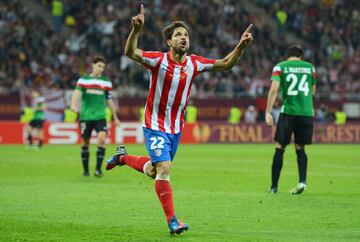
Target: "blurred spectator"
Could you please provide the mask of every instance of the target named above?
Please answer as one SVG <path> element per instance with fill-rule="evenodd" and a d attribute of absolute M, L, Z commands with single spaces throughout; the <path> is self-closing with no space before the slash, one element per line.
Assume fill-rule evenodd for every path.
<path fill-rule="evenodd" d="M 65 109 L 64 110 L 64 117 L 63 121 L 66 122 L 72 123 L 77 121 L 77 116 L 78 116 L 76 112 L 72 111 L 70 107 L 69 106 Z"/>
<path fill-rule="evenodd" d="M 280 7 L 275 7 L 277 8 L 276 12 L 276 16 L 278 27 L 279 34 L 282 34 L 285 29 L 287 18 L 287 13 L 284 11 L 282 6 Z"/>
<path fill-rule="evenodd" d="M 143 123 L 145 118 L 145 110 L 144 106 L 140 106 L 139 111 L 138 115 L 139 113 L 139 120 L 137 120 L 141 123 Z"/>
<path fill-rule="evenodd" d="M 143 31 L 140 38 L 140 47 L 146 50 L 151 49 L 165 50 L 166 46 L 159 36 L 162 28 L 171 21 L 182 19 L 191 26 L 191 46 L 201 46 L 190 51 L 211 58 L 222 58 L 238 42 L 241 32 L 249 23 L 253 23 L 255 39 L 247 53 L 243 56 L 240 64 L 230 72 L 225 72 L 214 75 L 204 75 L 196 81 L 194 87 L 197 91 L 197 96 L 201 98 L 217 97 L 226 98 L 257 97 L 263 95 L 270 83 L 267 78 L 271 75 L 272 61 L 281 59 L 284 48 L 295 41 L 302 43 L 305 47 L 305 58 L 314 63 L 318 73 L 318 98 L 344 99 L 359 99 L 360 85 L 360 12 L 351 1 L 300 1 L 295 4 L 291 0 L 271 1 L 223 1 L 211 0 L 205 5 L 200 1 L 186 0 L 178 2 L 159 0 L 146 2 L 145 24 L 148 26 Z M 114 88 L 121 87 L 121 95 L 143 96 L 146 92 L 148 84 L 145 71 L 129 63 L 123 55 L 124 43 L 131 26 L 130 17 L 138 11 L 138 2 L 129 0 L 103 0 L 81 1 L 59 0 L 37 0 L 32 2 L 43 5 L 44 9 L 57 18 L 56 23 L 50 24 L 41 17 L 32 13 L 25 6 L 31 2 L 15 0 L 2 2 L 0 10 L 0 87 L 14 92 L 25 87 L 36 88 L 57 86 L 64 89 L 72 89 L 78 77 L 89 69 L 91 57 L 97 54 L 103 54 L 109 61 L 106 75 L 114 82 Z M 259 119 L 263 116 L 259 108 Z"/>
<path fill-rule="evenodd" d="M 276 123 L 278 122 L 281 111 L 281 105 L 279 101 L 280 100 L 276 100 L 273 106 L 273 108 L 271 112 L 273 117 L 273 120 L 274 124 L 278 124 Z"/>
<path fill-rule="evenodd" d="M 23 123 L 29 123 L 33 118 L 34 112 L 32 108 L 26 106 L 26 108 L 25 106 L 21 112 L 20 117 L 20 122 Z"/>
<path fill-rule="evenodd" d="M 320 105 L 320 106 L 317 110 L 316 108 L 316 113 L 315 118 L 316 116 L 316 122 L 321 123 L 327 123 L 329 118 L 329 114 L 328 107 L 325 105 Z"/>
<path fill-rule="evenodd" d="M 347 116 L 345 112 L 343 110 L 339 109 L 334 113 L 335 117 L 335 124 L 338 125 L 344 125 L 346 122 Z"/>
<path fill-rule="evenodd" d="M 52 15 L 54 19 L 55 30 L 58 34 L 61 31 L 62 25 L 63 7 L 63 4 L 61 0 L 53 0 L 52 3 Z"/>
<path fill-rule="evenodd" d="M 258 111 L 257 120 L 260 122 L 265 121 L 265 113 L 266 109 L 267 99 L 265 96 L 258 96 L 256 100 L 256 110 Z"/>
<path fill-rule="evenodd" d="M 242 113 L 241 109 L 236 105 L 234 105 L 230 108 L 229 112 L 228 123 L 233 124 L 239 124 L 241 119 Z"/>
<path fill-rule="evenodd" d="M 198 111 L 197 107 L 193 104 L 191 100 L 190 100 L 188 105 L 186 109 L 186 113 L 185 120 L 188 124 L 189 123 L 193 124 L 197 122 L 197 115 Z"/>
<path fill-rule="evenodd" d="M 112 112 L 110 108 L 107 106 L 105 109 L 105 117 L 106 121 L 108 124 L 112 122 L 113 118 Z"/>
<path fill-rule="evenodd" d="M 245 112 L 244 118 L 244 122 L 249 124 L 253 124 L 256 123 L 257 117 L 257 112 L 255 108 L 255 106 L 251 105 L 250 105 Z"/>

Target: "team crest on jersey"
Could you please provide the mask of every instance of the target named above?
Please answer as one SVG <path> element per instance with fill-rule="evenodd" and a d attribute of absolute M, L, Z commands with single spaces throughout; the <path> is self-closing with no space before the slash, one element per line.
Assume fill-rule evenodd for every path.
<path fill-rule="evenodd" d="M 157 157 L 161 156 L 162 152 L 162 150 L 160 149 L 155 149 L 154 152 Z"/>
<path fill-rule="evenodd" d="M 190 74 L 188 72 L 189 68 L 190 67 L 186 66 L 182 68 L 183 71 L 186 75 L 187 76 Z"/>

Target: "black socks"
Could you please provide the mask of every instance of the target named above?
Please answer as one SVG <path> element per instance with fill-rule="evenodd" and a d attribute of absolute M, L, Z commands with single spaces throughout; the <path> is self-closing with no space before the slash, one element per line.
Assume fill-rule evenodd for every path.
<path fill-rule="evenodd" d="M 89 172 L 89 147 L 82 146 L 81 149 L 81 156 L 84 172 L 87 173 Z M 105 148 L 99 147 L 98 147 L 96 155 L 97 155 L 97 159 L 96 168 L 97 171 L 101 171 L 102 164 L 105 154 Z"/>
<path fill-rule="evenodd" d="M 81 156 L 84 172 L 89 172 L 89 152 L 88 147 L 82 146 L 81 149 Z"/>
<path fill-rule="evenodd" d="M 296 150 L 297 158 L 298 167 L 299 177 L 299 182 L 306 184 L 306 179 L 307 167 L 307 163 L 308 159 L 304 149 L 298 149 L 300 150 Z"/>
<path fill-rule="evenodd" d="M 32 134 L 28 134 L 27 138 L 28 142 L 28 143 L 31 147 L 33 144 L 33 139 Z M 43 144 L 43 140 L 39 138 L 38 143 L 38 147 L 41 148 Z"/>
<path fill-rule="evenodd" d="M 105 148 L 99 147 L 98 146 L 97 155 L 97 159 L 96 170 L 101 171 L 101 168 L 102 164 L 105 154 Z"/>
<path fill-rule="evenodd" d="M 28 134 L 28 137 L 27 137 L 29 145 L 32 145 L 33 144 L 32 135 L 30 134 Z"/>
<path fill-rule="evenodd" d="M 273 158 L 272 171 L 272 183 L 271 188 L 276 187 L 277 189 L 280 173 L 282 168 L 283 162 L 283 158 L 284 150 L 282 149 L 276 148 L 275 153 Z"/>

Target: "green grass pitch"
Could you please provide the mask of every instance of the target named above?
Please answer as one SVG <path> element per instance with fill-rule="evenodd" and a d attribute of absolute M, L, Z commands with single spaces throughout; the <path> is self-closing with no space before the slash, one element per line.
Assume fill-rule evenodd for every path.
<path fill-rule="evenodd" d="M 121 167 L 105 173 L 104 178 L 82 177 L 80 157 L 80 146 L 53 146 L 47 145 L 41 151 L 25 150 L 24 146 L 0 145 L 0 241 L 197 241 L 360 241 L 360 145 L 311 145 L 307 149 L 309 159 L 308 168 L 308 189 L 301 196 L 290 195 L 289 190 L 297 184 L 298 177 L 296 159 L 293 146 L 289 146 L 284 157 L 284 164 L 280 180 L 279 190 L 278 194 L 267 194 L 270 183 L 270 168 L 275 145 L 188 145 L 180 144 L 172 170 L 171 182 L 173 187 L 175 208 L 179 218 L 190 225 L 190 230 L 178 236 L 170 236 L 164 215 L 155 193 L 153 180 L 127 167 Z M 146 155 L 145 145 L 128 145 L 129 153 Z M 91 175 L 94 171 L 96 147 L 92 145 L 90 156 Z M 106 152 L 108 157 L 113 153 L 115 146 L 109 145 Z"/>

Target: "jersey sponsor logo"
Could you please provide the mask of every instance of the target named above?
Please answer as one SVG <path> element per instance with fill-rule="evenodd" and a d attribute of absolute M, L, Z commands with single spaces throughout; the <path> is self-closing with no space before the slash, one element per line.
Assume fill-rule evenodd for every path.
<path fill-rule="evenodd" d="M 51 144 L 74 144 L 78 142 L 79 138 L 79 136 L 77 132 L 77 123 L 51 123 L 48 129 L 49 138 L 48 139 L 48 143 Z"/>
<path fill-rule="evenodd" d="M 130 122 L 131 123 L 122 122 L 121 125 L 115 127 L 114 135 L 115 137 L 115 143 L 123 143 L 130 142 L 129 140 L 134 143 L 143 143 L 144 141 L 143 128 L 141 124 L 140 123 L 136 123 Z"/>
<path fill-rule="evenodd" d="M 99 95 L 103 95 L 104 93 L 104 91 L 103 90 L 93 89 L 86 89 L 86 93 L 90 94 Z"/>
<path fill-rule="evenodd" d="M 74 144 L 79 143 L 81 139 L 81 135 L 79 131 L 82 131 L 85 127 L 85 122 L 80 122 L 80 130 L 78 130 L 78 123 L 49 123 L 49 125 L 45 131 L 46 135 L 47 143 L 52 144 Z M 120 126 L 112 127 L 111 125 L 105 130 L 109 130 L 106 140 L 106 143 L 122 143 L 126 142 L 133 143 L 143 143 L 144 141 L 143 129 L 140 123 L 127 122 L 123 122 Z M 95 129 L 92 132 L 90 143 L 95 144 L 97 143 L 97 139 Z M 26 137 L 26 130 L 23 131 L 25 141 Z"/>

